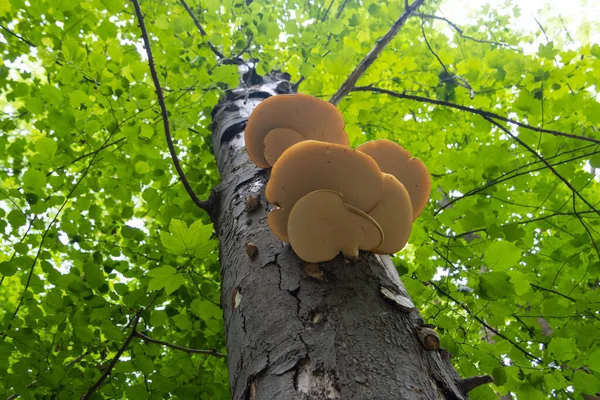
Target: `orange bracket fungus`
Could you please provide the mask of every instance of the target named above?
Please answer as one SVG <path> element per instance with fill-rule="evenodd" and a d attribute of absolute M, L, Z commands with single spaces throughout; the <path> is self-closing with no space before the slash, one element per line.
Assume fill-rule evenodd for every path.
<path fill-rule="evenodd" d="M 383 173 L 384 185 L 382 198 L 374 208 L 368 212 L 368 215 L 374 219 L 381 227 L 384 234 L 384 239 L 382 243 L 371 251 L 380 254 L 392 254 L 403 248 L 407 242 L 411 232 L 413 217 L 413 211 L 409 195 L 403 184 L 398 181 L 393 175 Z"/>
<path fill-rule="evenodd" d="M 418 217 L 426 205 L 430 194 L 431 186 L 430 176 L 427 168 L 422 161 L 416 158 L 412 158 L 411 154 L 401 146 L 389 140 L 381 139 L 367 142 L 359 146 L 357 150 L 365 153 L 372 157 L 378 164 L 382 172 L 390 174 L 400 181 L 406 188 L 410 196 L 413 208 L 413 218 Z"/>
<path fill-rule="evenodd" d="M 268 214 L 268 223 L 273 233 L 280 239 L 289 243 L 297 255 L 306 262 L 315 263 L 329 261 L 341 253 L 348 258 L 357 258 L 360 249 L 380 254 L 392 254 L 402 249 L 408 241 L 414 220 L 426 206 L 431 188 L 430 176 L 424 164 L 401 146 L 389 140 L 377 140 L 365 143 L 355 149 L 348 147 L 349 140 L 344 130 L 344 120 L 338 109 L 329 103 L 308 95 L 296 94 L 270 97 L 259 105 L 250 116 L 245 133 L 246 148 L 250 159 L 261 168 L 272 168 L 265 192 L 266 200 L 276 207 Z"/>
<path fill-rule="evenodd" d="M 262 168 L 270 168 L 287 147 L 304 140 L 315 140 L 348 146 L 348 138 L 344 130 L 344 122 L 342 114 L 335 106 L 328 102 L 309 95 L 299 94 L 285 94 L 271 97 L 265 100 L 257 106 L 250 116 L 245 131 L 245 144 L 249 158 L 258 166 Z"/>
<path fill-rule="evenodd" d="M 310 140 L 298 143 L 286 150 L 272 168 L 271 175 L 266 187 L 265 195 L 268 201 L 280 208 L 271 211 L 268 217 L 268 223 L 276 236 L 285 241 L 289 241 L 287 229 L 289 213 L 296 202 L 301 198 L 314 191 L 325 189 L 341 193 L 345 203 L 364 211 L 373 209 L 381 199 L 383 192 L 383 177 L 377 163 L 370 157 L 347 146 Z"/>
<path fill-rule="evenodd" d="M 338 192 L 327 190 L 316 190 L 298 200 L 295 204 L 289 216 L 288 227 L 289 240 L 293 249 L 300 258 L 309 263 L 328 261 L 332 259 L 341 252 L 346 258 L 356 258 L 359 254 L 359 249 L 370 250 L 380 246 L 383 241 L 383 233 L 378 223 L 364 212 L 343 202 L 343 196 Z"/>

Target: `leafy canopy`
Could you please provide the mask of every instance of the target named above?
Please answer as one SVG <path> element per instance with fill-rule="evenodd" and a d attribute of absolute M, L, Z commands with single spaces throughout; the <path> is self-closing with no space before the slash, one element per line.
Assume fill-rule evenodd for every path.
<path fill-rule="evenodd" d="M 77 398 L 88 392 L 109 368 L 110 376 L 95 392 L 96 398 L 184 398 L 227 399 L 229 394 L 224 341 L 224 331 L 219 304 L 219 266 L 209 218 L 191 201 L 174 171 L 167 149 L 159 110 L 131 4 L 121 0 L 5 0 L 0 3 L 0 259 L 0 392 L 3 396 Z M 521 11 L 510 2 L 503 12 L 486 7 L 473 16 L 471 26 L 453 26 L 443 19 L 413 16 L 361 79 L 358 84 L 488 110 L 535 127 L 568 133 L 578 138 L 542 133 L 453 108 L 366 90 L 353 92 L 340 103 L 352 145 L 377 138 L 394 139 L 428 164 L 434 183 L 431 202 L 414 227 L 410 246 L 394 258 L 404 281 L 425 318 L 438 327 L 443 346 L 454 355 L 453 361 L 461 375 L 492 374 L 496 383 L 471 392 L 474 399 L 492 399 L 510 392 L 520 398 L 577 398 L 600 391 L 600 251 L 600 189 L 596 172 L 600 165 L 600 105 L 596 99 L 600 75 L 600 46 L 583 44 L 568 50 L 560 21 L 547 20 L 544 39 L 534 55 L 519 50 L 534 37 L 515 30 L 511 19 Z M 141 1 L 151 37 L 154 57 L 166 98 L 175 145 L 192 188 L 203 197 L 220 180 L 211 151 L 210 112 L 226 89 L 238 86 L 237 66 L 221 62 L 211 46 L 226 57 L 256 58 L 259 75 L 277 69 L 289 72 L 301 91 L 328 99 L 403 11 L 403 2 L 357 1 L 189 1 L 189 6 L 207 34 L 203 36 L 180 1 Z M 133 328 L 153 339 L 185 348 L 213 351 L 216 355 L 198 354 L 130 336 Z M 435 16 L 437 4 L 428 4 L 419 11 Z"/>

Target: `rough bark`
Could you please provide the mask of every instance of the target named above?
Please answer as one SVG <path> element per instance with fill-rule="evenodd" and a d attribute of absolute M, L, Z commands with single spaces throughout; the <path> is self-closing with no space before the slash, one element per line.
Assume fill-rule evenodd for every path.
<path fill-rule="evenodd" d="M 278 240 L 269 230 L 266 219 L 269 208 L 263 195 L 269 171 L 260 169 L 250 162 L 244 148 L 243 132 L 248 116 L 264 98 L 294 90 L 285 73 L 259 77 L 252 71 L 244 75 L 245 84 L 228 94 L 213 111 L 213 148 L 222 179 L 215 223 L 220 242 L 222 294 L 232 398 L 236 400 L 329 399 L 465 399 L 460 378 L 442 349 L 426 350 L 420 339 L 419 330 L 426 324 L 413 305 L 390 258 L 362 252 L 358 261 L 348 262 L 341 257 L 319 265 L 307 265 L 294 254 L 289 245 Z"/>

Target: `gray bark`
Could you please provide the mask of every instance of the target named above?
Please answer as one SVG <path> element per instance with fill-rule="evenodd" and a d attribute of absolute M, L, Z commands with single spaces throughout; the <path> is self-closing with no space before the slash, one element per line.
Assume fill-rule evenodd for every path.
<path fill-rule="evenodd" d="M 465 399 L 460 378 L 443 351 L 425 349 L 418 334 L 424 322 L 405 289 L 390 258 L 362 252 L 358 261 L 348 262 L 341 256 L 328 263 L 308 266 L 294 254 L 289 245 L 278 240 L 270 231 L 266 221 L 269 208 L 263 196 L 269 171 L 257 168 L 248 158 L 244 148 L 243 132 L 248 116 L 264 98 L 294 90 L 285 73 L 259 77 L 252 72 L 244 75 L 245 84 L 229 93 L 213 111 L 213 149 L 222 179 L 214 221 L 220 241 L 222 294 L 232 398 L 236 400 L 335 399 Z M 254 207 L 252 197 L 259 199 L 258 207 Z M 435 340 L 426 342 L 436 346 Z"/>

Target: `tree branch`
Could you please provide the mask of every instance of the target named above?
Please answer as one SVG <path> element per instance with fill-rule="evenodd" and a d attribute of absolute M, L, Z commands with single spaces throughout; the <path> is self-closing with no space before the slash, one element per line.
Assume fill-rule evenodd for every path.
<path fill-rule="evenodd" d="M 434 287 L 437 291 L 449 299 L 454 302 L 462 308 L 472 317 L 486 328 L 491 331 L 496 335 L 512 344 L 516 348 L 528 357 L 542 364 L 544 361 L 537 357 L 528 351 L 519 346 L 519 344 L 514 341 L 501 333 L 492 327 L 470 310 L 466 304 L 460 302 L 447 293 L 432 281 L 427 282 Z"/>
<path fill-rule="evenodd" d="M 86 394 L 81 397 L 81 400 L 86 400 L 90 398 L 95 392 L 103 383 L 110 374 L 112 370 L 115 366 L 119 360 L 121 356 L 125 351 L 135 336 L 136 329 L 142 312 L 143 312 L 144 308 L 141 308 L 136 314 L 133 320 L 132 330 L 121 347 L 117 352 L 115 356 L 111 361 L 104 372 L 95 384 L 91 386 Z"/>
<path fill-rule="evenodd" d="M 449 80 L 451 79 L 458 85 L 468 90 L 469 90 L 470 97 L 472 100 L 475 96 L 475 90 L 471 86 L 466 79 L 456 74 L 450 72 L 446 66 L 438 55 L 433 49 L 430 44 L 425 33 L 423 19 L 422 20 L 421 27 L 422 35 L 428 49 L 437 60 L 442 67 L 444 71 L 448 77 L 444 80 Z"/>
<path fill-rule="evenodd" d="M 168 146 L 171 157 L 176 170 L 187 192 L 195 204 L 200 208 L 206 211 L 211 215 L 213 206 L 211 200 L 200 200 L 190 185 L 178 159 L 171 135 L 170 124 L 168 118 L 168 113 L 159 79 L 154 65 L 154 61 L 150 45 L 150 41 L 144 21 L 144 18 L 138 0 L 131 0 L 134 6 L 136 14 L 141 31 L 148 59 L 149 66 L 161 110 L 163 125 Z"/>
<path fill-rule="evenodd" d="M 450 26 L 458 33 L 460 37 L 480 43 L 496 45 L 501 47 L 505 47 L 518 52 L 523 52 L 519 49 L 507 44 L 499 42 L 486 40 L 482 39 L 478 39 L 464 34 L 464 32 L 461 28 L 451 21 L 443 17 L 428 14 L 418 13 L 416 15 L 422 18 L 433 19 L 440 20 L 446 22 Z"/>
<path fill-rule="evenodd" d="M 147 342 L 162 345 L 168 347 L 185 352 L 191 354 L 200 354 L 211 355 L 217 357 L 224 358 L 228 357 L 226 355 L 212 350 L 205 350 L 189 348 L 177 345 L 156 339 L 150 337 L 138 331 L 135 331 L 134 335 L 142 339 Z"/>
<path fill-rule="evenodd" d="M 485 384 L 494 383 L 494 379 L 489 375 L 485 375 L 483 376 L 476 376 L 462 379 L 460 385 L 462 390 L 465 394 L 478 387 Z"/>
<path fill-rule="evenodd" d="M 4 26 L 0 24 L 0 28 L 2 29 L 11 35 L 15 37 L 23 42 L 27 44 L 31 47 L 37 47 L 33 43 L 21 36 L 12 31 Z"/>
<path fill-rule="evenodd" d="M 530 283 L 530 286 L 539 290 L 540 290 L 552 293 L 560 296 L 573 302 L 575 302 L 577 301 L 573 298 L 569 296 L 563 294 L 559 292 L 552 289 L 548 289 L 537 285 L 532 283 Z"/>
<path fill-rule="evenodd" d="M 415 0 L 412 5 L 408 6 L 403 13 L 386 34 L 380 39 L 377 42 L 373 48 L 365 57 L 348 77 L 336 93 L 329 100 L 332 104 L 336 105 L 354 88 L 357 81 L 373 63 L 387 45 L 392 40 L 408 19 L 424 2 L 424 0 Z"/>
<path fill-rule="evenodd" d="M 202 27 L 199 21 L 193 13 L 193 12 L 186 2 L 185 0 L 180 0 L 181 3 L 185 9 L 192 19 L 197 28 L 202 36 L 206 36 L 207 34 L 205 30 Z M 208 40 L 208 45 L 213 52 L 219 59 L 222 59 L 227 58 L 209 41 Z M 148 45 L 147 48 L 149 48 Z"/>
<path fill-rule="evenodd" d="M 450 206 L 458 201 L 484 191 L 493 186 L 510 180 L 518 177 L 543 170 L 547 168 L 546 166 L 523 171 L 519 171 L 519 169 L 515 169 L 500 176 L 480 187 L 475 188 L 465 193 L 464 194 L 449 201 L 435 211 L 434 216 L 438 214 L 444 209 Z M 577 156 L 552 164 L 553 167 L 584 158 L 600 153 L 600 149 L 592 152 Z M 522 167 L 522 168 L 542 162 L 539 160 L 534 163 L 530 163 Z M 555 213 L 555 215 L 574 215 L 571 213 Z M 527 221 L 519 222 L 516 223 L 520 223 L 535 222 L 535 219 Z M 556 157 L 556 156 L 545 158 L 546 162 L 547 161 Z M 554 215 L 546 216 L 538 219 L 545 219 Z M 588 212 L 579 212 L 583 214 Z"/>
<path fill-rule="evenodd" d="M 574 135 L 559 131 L 539 128 L 481 109 L 465 106 L 440 100 L 433 99 L 421 96 L 411 95 L 404 93 L 396 92 L 381 88 L 370 86 L 363 86 L 361 87 L 354 87 L 351 91 L 362 92 L 371 92 L 389 95 L 396 98 L 414 100 L 456 109 L 478 115 L 484 117 L 496 119 L 509 123 L 514 124 L 525 129 L 531 130 L 536 132 L 552 134 L 553 135 L 600 144 L 600 140 L 588 137 Z"/>
<path fill-rule="evenodd" d="M 569 189 L 587 205 L 600 216 L 600 213 L 588 200 L 584 198 L 574 186 L 565 178 L 541 155 L 536 151 L 528 145 L 517 136 L 516 136 L 505 127 L 500 124 L 494 120 L 486 116 L 482 117 L 500 129 L 505 133 L 512 138 L 537 158 L 539 158 L 555 176 L 561 180 Z"/>

